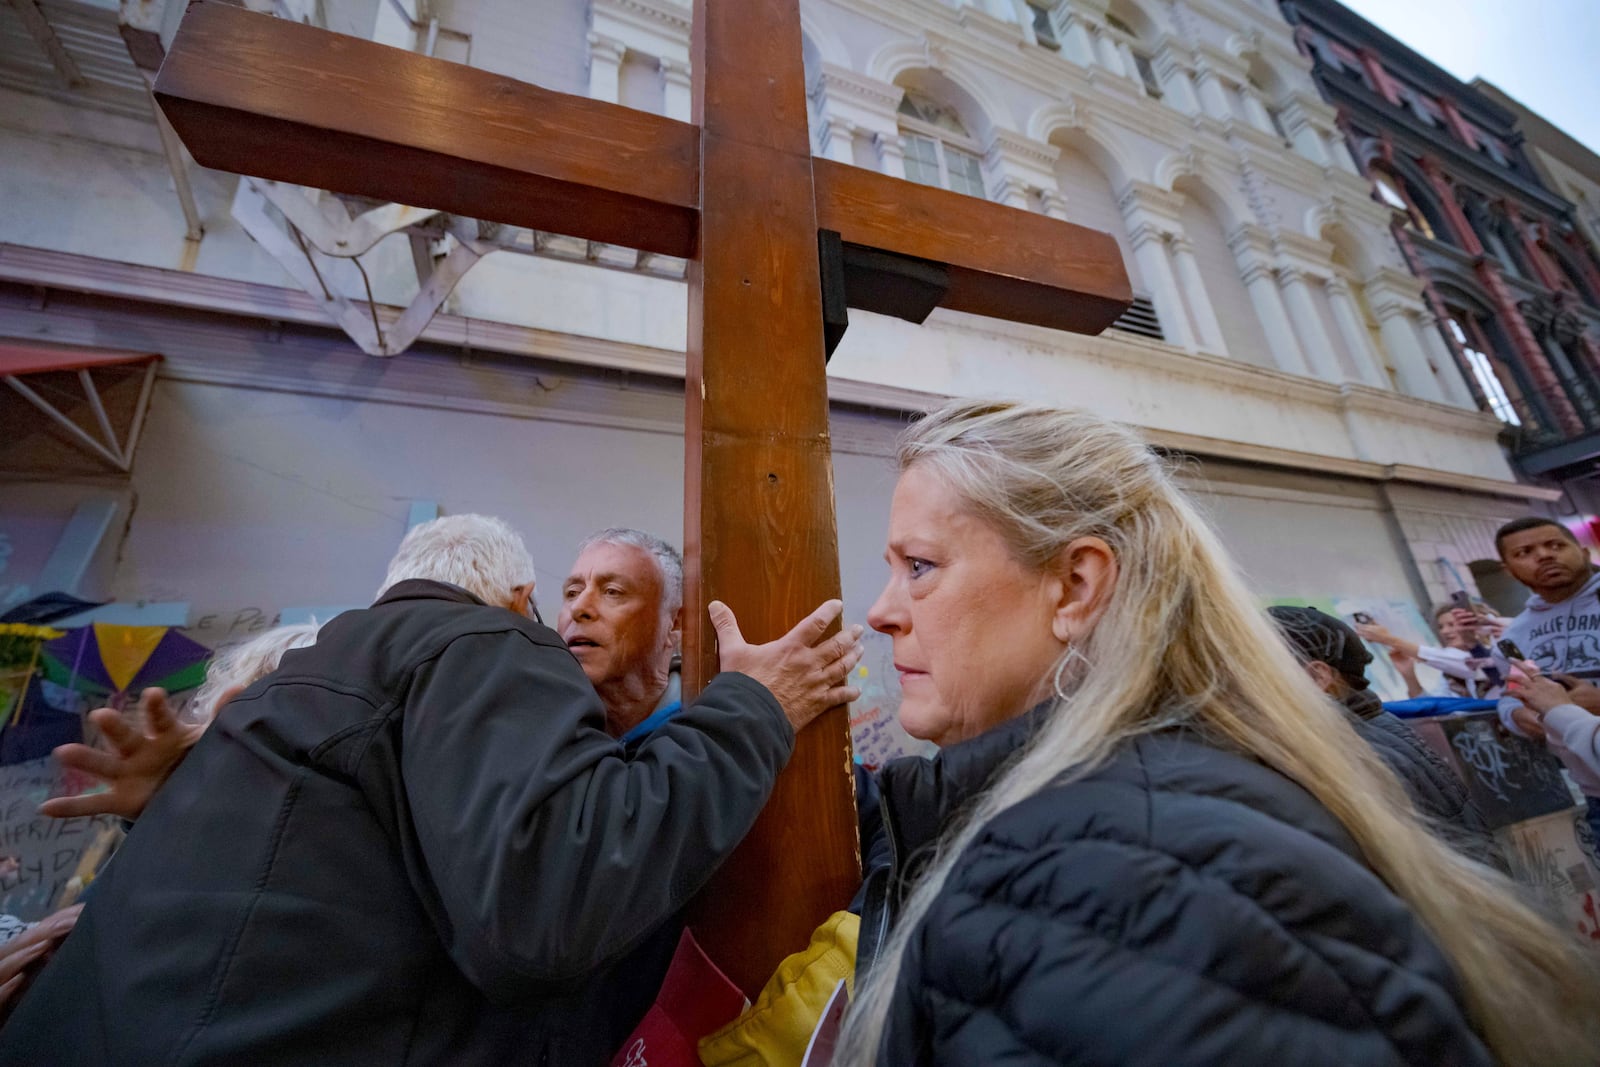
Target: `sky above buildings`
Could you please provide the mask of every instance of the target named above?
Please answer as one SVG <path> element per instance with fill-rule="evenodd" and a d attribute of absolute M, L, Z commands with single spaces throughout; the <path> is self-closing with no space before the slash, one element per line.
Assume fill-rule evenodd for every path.
<path fill-rule="evenodd" d="M 1350 8 L 1463 81 L 1482 76 L 1592 149 L 1600 153 L 1600 0 L 1341 0 Z"/>

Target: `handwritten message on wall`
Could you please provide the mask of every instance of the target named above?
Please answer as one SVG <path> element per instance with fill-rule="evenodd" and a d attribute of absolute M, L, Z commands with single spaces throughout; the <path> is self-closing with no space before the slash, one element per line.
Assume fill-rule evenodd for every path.
<path fill-rule="evenodd" d="M 0 859 L 15 858 L 16 866 L 4 863 L 5 874 L 0 875 L 0 910 L 28 921 L 35 921 L 55 910 L 70 880 L 77 874 L 85 856 L 107 837 L 121 834 L 120 820 L 109 816 L 55 819 L 36 814 L 39 804 L 48 797 L 64 791 L 63 775 L 52 759 L 46 758 L 0 767 Z M 65 791 L 78 792 L 83 784 L 76 783 Z"/>

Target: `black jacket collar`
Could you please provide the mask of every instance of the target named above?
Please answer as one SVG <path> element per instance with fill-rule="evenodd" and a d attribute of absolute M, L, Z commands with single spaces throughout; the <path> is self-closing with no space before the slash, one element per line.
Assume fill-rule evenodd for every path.
<path fill-rule="evenodd" d="M 1380 698 L 1369 689 L 1354 690 L 1340 702 L 1347 710 L 1360 720 L 1369 720 L 1384 712 L 1384 708 Z"/>
<path fill-rule="evenodd" d="M 448 582 L 419 579 L 411 579 L 398 582 L 388 588 L 373 606 L 401 601 L 422 599 L 441 600 L 474 605 L 486 606 L 484 601 L 463 588 Z"/>
<path fill-rule="evenodd" d="M 969 740 L 947 747 L 931 759 L 916 757 L 892 761 L 882 769 L 880 782 L 886 808 L 900 856 L 906 857 L 936 840 L 964 804 L 983 790 L 1011 758 L 1047 722 L 1053 702 L 1046 702 Z"/>

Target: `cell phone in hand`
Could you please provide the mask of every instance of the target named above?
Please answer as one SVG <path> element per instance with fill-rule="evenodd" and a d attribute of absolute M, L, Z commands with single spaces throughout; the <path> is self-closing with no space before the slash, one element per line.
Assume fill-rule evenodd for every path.
<path fill-rule="evenodd" d="M 1470 594 L 1463 590 L 1458 590 L 1450 594 L 1450 601 L 1455 608 L 1469 612 L 1475 613 Z"/>
<path fill-rule="evenodd" d="M 1514 662 L 1521 661 L 1527 658 L 1517 644 L 1509 639 L 1502 639 L 1497 642 L 1497 646 L 1501 653 L 1510 661 Z"/>
<path fill-rule="evenodd" d="M 1374 619 L 1369 613 L 1358 611 L 1351 614 L 1351 618 L 1355 623 L 1363 625 L 1372 625 L 1376 623 Z"/>

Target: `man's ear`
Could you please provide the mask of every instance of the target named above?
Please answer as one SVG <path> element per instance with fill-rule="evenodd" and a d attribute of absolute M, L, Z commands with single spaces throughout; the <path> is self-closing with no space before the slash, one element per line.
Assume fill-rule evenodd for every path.
<path fill-rule="evenodd" d="M 1310 661 L 1303 665 L 1307 673 L 1319 689 L 1326 693 L 1330 692 L 1335 682 L 1336 672 L 1329 664 L 1321 661 Z"/>
<path fill-rule="evenodd" d="M 535 583 L 530 581 L 513 586 L 508 594 L 507 602 L 504 606 L 516 613 L 530 618 L 534 617 L 533 596 Z"/>
<path fill-rule="evenodd" d="M 1115 554 L 1102 538 L 1084 537 L 1073 540 L 1060 550 L 1052 564 L 1049 590 L 1054 603 L 1051 622 L 1053 635 L 1064 644 L 1082 643 L 1086 640 L 1113 593 L 1120 572 Z"/>
<path fill-rule="evenodd" d="M 671 648 L 674 653 L 682 652 L 683 608 L 681 604 L 673 614 L 669 623 L 669 637 Z"/>

